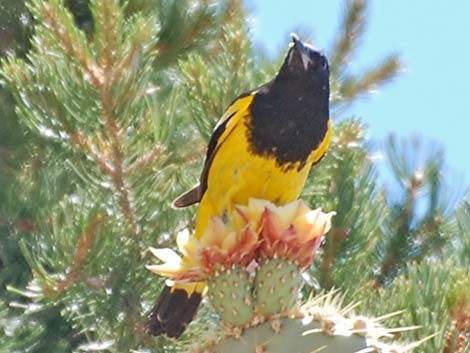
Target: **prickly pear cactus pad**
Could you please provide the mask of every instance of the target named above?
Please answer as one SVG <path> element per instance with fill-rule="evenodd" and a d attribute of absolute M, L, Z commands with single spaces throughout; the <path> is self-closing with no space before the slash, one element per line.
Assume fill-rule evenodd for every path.
<path fill-rule="evenodd" d="M 208 298 L 215 312 L 217 312 L 223 321 L 228 324 L 235 326 L 244 326 L 248 324 L 252 321 L 254 314 L 254 308 L 252 296 L 252 285 L 249 273 L 243 268 L 236 268 L 225 270 L 224 272 L 215 274 L 208 279 Z"/>
<path fill-rule="evenodd" d="M 322 324 L 318 322 L 309 320 L 303 321 L 299 319 L 283 319 L 276 322 L 269 321 L 252 328 L 244 330 L 240 337 L 232 337 L 221 340 L 212 346 L 206 347 L 206 352 L 219 353 L 259 353 L 263 352 L 268 353 L 309 353 L 314 352 L 337 353 L 349 353 L 358 352 L 367 347 L 366 338 L 361 336 L 355 335 L 344 336 L 344 335 L 331 336 L 323 333 Z M 273 329 L 274 324 L 278 326 L 276 334 Z"/>
<path fill-rule="evenodd" d="M 341 308 L 342 297 L 334 292 L 329 292 L 304 304 L 300 311 L 295 316 L 287 317 L 275 317 L 247 328 L 242 331 L 221 329 L 217 334 L 215 339 L 209 338 L 205 345 L 191 348 L 187 353 L 311 353 L 315 352 L 324 353 L 364 353 L 368 352 L 385 353 L 400 353 L 409 352 L 419 344 L 401 345 L 394 343 L 386 343 L 380 339 L 390 337 L 390 332 L 396 332 L 400 330 L 388 330 L 378 324 L 376 320 L 352 315 L 348 318 L 345 314 L 352 308 Z"/>
<path fill-rule="evenodd" d="M 256 273 L 253 290 L 253 295 L 258 314 L 262 316 L 268 317 L 275 314 L 288 314 L 296 305 L 299 299 L 299 292 L 303 284 L 301 272 L 296 264 L 285 260 L 277 258 L 278 259 L 265 259 L 260 265 Z"/>

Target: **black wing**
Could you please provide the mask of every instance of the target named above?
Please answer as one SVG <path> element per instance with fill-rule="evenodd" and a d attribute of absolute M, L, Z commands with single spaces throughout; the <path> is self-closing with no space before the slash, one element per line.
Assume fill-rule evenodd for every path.
<path fill-rule="evenodd" d="M 226 129 L 227 125 L 239 110 L 235 110 L 226 117 L 221 118 L 223 119 L 216 127 L 212 135 L 209 143 L 203 168 L 200 179 L 200 183 L 190 190 L 184 193 L 174 200 L 172 204 L 174 208 L 181 208 L 189 206 L 199 202 L 207 188 L 207 184 L 210 167 L 220 145 L 219 140 Z M 237 97 L 227 108 L 226 112 L 229 112 L 231 107 L 235 105 L 238 100 L 251 94 L 251 92 L 247 92 Z"/>

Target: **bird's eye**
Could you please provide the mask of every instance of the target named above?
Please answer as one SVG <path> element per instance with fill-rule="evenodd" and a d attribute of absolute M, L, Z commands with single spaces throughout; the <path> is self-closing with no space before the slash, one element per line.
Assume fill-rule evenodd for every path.
<path fill-rule="evenodd" d="M 328 62 L 326 58 L 324 57 L 322 57 L 321 60 L 321 65 L 323 69 L 327 69 L 328 67 Z"/>

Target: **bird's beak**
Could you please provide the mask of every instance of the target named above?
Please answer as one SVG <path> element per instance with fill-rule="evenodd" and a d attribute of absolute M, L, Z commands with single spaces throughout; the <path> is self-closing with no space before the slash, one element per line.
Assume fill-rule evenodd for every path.
<path fill-rule="evenodd" d="M 291 34 L 293 43 L 293 50 L 295 50 L 298 54 L 302 61 L 305 70 L 307 70 L 308 66 L 308 65 L 312 60 L 309 54 L 309 48 L 300 40 L 296 34 Z"/>

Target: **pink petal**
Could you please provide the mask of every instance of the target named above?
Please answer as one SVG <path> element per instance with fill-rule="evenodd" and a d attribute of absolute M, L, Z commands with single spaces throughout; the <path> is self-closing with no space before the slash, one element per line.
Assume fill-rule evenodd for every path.
<path fill-rule="evenodd" d="M 242 253 L 245 253 L 249 251 L 253 251 L 253 253 L 255 249 L 254 249 L 257 245 L 258 241 L 256 233 L 255 233 L 248 227 L 244 227 L 246 228 L 242 231 L 241 238 L 237 246 L 234 250 L 234 251 Z"/>
<path fill-rule="evenodd" d="M 273 212 L 271 211 L 267 208 L 266 207 L 261 217 L 262 223 L 262 227 L 261 236 L 265 238 L 269 241 L 274 241 L 275 239 L 279 238 L 279 233 L 277 227 L 275 218 Z"/>
<path fill-rule="evenodd" d="M 250 220 L 249 214 L 246 209 L 245 207 L 239 206 L 235 206 L 235 210 L 244 221 L 246 223 L 248 223 Z"/>

